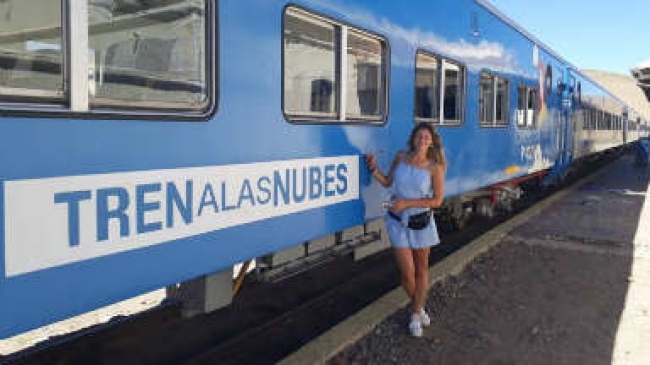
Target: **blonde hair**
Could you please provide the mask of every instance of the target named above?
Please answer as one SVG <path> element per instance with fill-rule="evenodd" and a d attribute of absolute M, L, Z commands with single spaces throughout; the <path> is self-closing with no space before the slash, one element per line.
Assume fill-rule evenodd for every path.
<path fill-rule="evenodd" d="M 432 140 L 432 144 L 427 152 L 427 158 L 437 164 L 442 165 L 446 170 L 447 162 L 444 153 L 442 145 L 442 141 L 441 136 L 437 133 L 432 125 L 428 123 L 421 122 L 416 125 L 412 131 L 409 140 L 408 146 L 411 153 L 416 150 L 415 146 L 414 139 L 417 132 L 421 130 L 426 130 L 431 134 Z"/>

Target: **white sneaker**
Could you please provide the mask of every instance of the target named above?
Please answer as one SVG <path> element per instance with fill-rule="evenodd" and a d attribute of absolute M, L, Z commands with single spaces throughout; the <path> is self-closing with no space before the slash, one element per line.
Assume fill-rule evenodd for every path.
<path fill-rule="evenodd" d="M 425 326 L 425 327 L 430 325 L 431 324 L 431 320 L 429 316 L 424 309 L 422 309 L 419 314 L 420 320 L 422 325 Z"/>
<path fill-rule="evenodd" d="M 413 314 L 410 321 L 409 328 L 410 332 L 413 337 L 421 337 L 423 334 L 422 324 L 419 315 L 415 314 Z"/>

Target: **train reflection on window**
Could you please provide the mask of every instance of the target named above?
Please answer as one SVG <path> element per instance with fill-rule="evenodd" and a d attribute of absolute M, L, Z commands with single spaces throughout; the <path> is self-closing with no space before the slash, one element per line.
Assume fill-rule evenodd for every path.
<path fill-rule="evenodd" d="M 5 102 L 37 101 L 42 102 L 62 101 L 65 93 L 62 42 L 62 27 L 61 0 L 22 0 L 20 1 L 0 1 L 0 13 L 2 17 L 0 24 L 0 99 Z"/>
<path fill-rule="evenodd" d="M 438 124 L 461 124 L 463 116 L 464 96 L 465 92 L 464 87 L 465 70 L 463 66 L 443 58 L 423 53 L 418 53 L 416 61 L 415 119 L 419 122 L 423 121 Z"/>
<path fill-rule="evenodd" d="M 91 72 L 94 76 L 90 84 L 91 106 L 140 106 L 152 108 L 204 109 L 208 102 L 205 57 L 206 31 L 205 0 L 162 0 L 143 2 L 116 2 L 101 0 L 89 0 L 89 51 Z"/>
<path fill-rule="evenodd" d="M 383 120 L 386 114 L 386 46 L 383 40 L 351 27 L 334 22 L 293 7 L 288 7 L 284 16 L 284 40 L 283 103 L 284 112 L 290 119 L 301 120 L 312 118 L 330 122 L 339 122 L 359 120 Z M 347 47 L 343 49 L 342 37 L 345 33 Z M 341 77 L 345 77 L 345 83 L 341 82 Z"/>

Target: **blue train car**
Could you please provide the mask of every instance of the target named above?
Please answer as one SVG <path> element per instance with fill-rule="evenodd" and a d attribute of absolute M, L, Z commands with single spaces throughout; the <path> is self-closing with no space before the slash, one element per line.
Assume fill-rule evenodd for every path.
<path fill-rule="evenodd" d="M 485 1 L 455 0 L 394 2 L 317 0 L 286 1 L 138 0 L 39 1 L 11 0 L 0 3 L 0 64 L 1 152 L 0 167 L 2 231 L 0 238 L 0 337 L 5 337 L 161 287 L 186 280 L 381 218 L 386 192 L 370 180 L 362 155 L 375 152 L 384 168 L 402 148 L 415 122 L 433 123 L 443 137 L 449 168 L 446 181 L 447 211 L 460 220 L 470 203 L 534 176 L 560 174 L 576 159 L 629 142 L 627 107 Z"/>

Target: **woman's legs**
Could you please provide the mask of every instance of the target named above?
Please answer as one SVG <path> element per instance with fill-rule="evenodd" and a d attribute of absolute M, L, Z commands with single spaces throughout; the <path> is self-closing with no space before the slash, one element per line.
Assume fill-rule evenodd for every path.
<path fill-rule="evenodd" d="M 409 327 L 411 334 L 416 337 L 422 336 L 422 325 L 426 326 L 430 324 L 428 316 L 421 314 L 428 291 L 428 266 L 429 248 L 413 250 L 409 248 L 395 248 L 394 252 L 396 260 L 401 276 L 401 282 L 402 286 L 412 301 L 412 312 Z"/>
<path fill-rule="evenodd" d="M 424 307 L 429 288 L 429 256 L 430 248 L 424 248 L 420 249 L 416 249 L 412 250 L 412 254 L 414 266 L 414 276 L 415 282 L 414 295 L 412 296 L 413 302 L 413 313 L 420 313 Z"/>
<path fill-rule="evenodd" d="M 416 290 L 415 273 L 414 263 L 413 252 L 410 248 L 394 248 L 394 253 L 397 265 L 400 272 L 401 280 L 401 284 L 403 288 L 409 297 L 413 300 Z"/>

